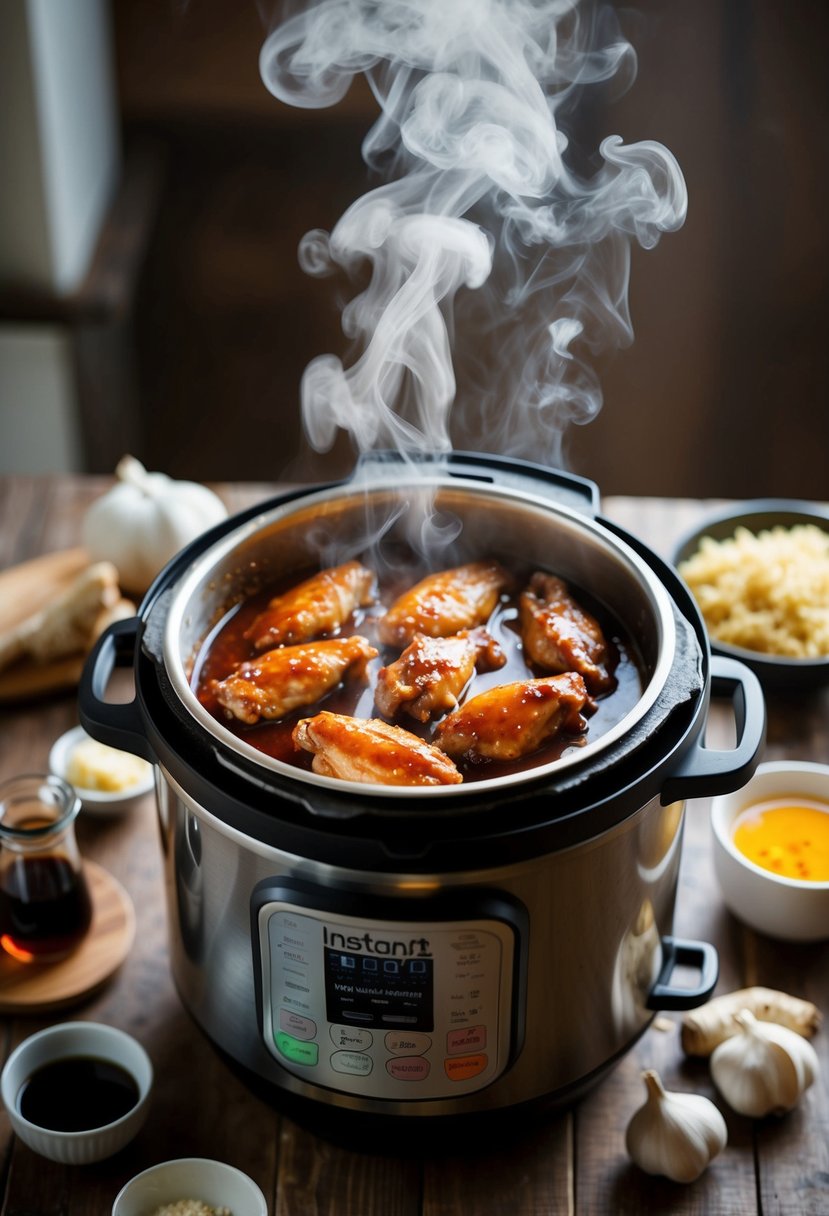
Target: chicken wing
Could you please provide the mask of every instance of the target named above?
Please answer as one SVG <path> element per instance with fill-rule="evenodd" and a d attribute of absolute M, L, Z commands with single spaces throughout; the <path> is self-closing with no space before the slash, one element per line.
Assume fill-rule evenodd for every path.
<path fill-rule="evenodd" d="M 252 640 L 258 651 L 280 645 L 297 643 L 335 632 L 356 608 L 370 604 L 374 601 L 374 574 L 356 560 L 339 566 L 326 569 L 270 601 L 266 609 L 256 617 L 244 634 L 245 640 Z"/>
<path fill-rule="evenodd" d="M 394 717 L 402 708 L 415 720 L 425 723 L 432 717 L 437 717 L 456 706 L 460 694 L 476 668 L 483 671 L 496 669 L 504 665 L 506 657 L 495 639 L 483 627 L 470 631 L 466 630 L 447 638 L 429 638 L 419 633 L 396 661 L 380 669 L 375 689 L 375 704 L 386 717 Z"/>
<path fill-rule="evenodd" d="M 397 599 L 378 624 L 379 638 L 387 645 L 407 646 L 419 632 L 428 637 L 445 637 L 485 623 L 497 605 L 500 594 L 512 581 L 510 575 L 496 562 L 476 562 L 440 572 L 426 577 Z"/>
<path fill-rule="evenodd" d="M 474 697 L 447 716 L 437 729 L 435 742 L 446 753 L 457 758 L 512 760 L 528 755 L 563 731 L 581 733 L 587 725 L 580 711 L 592 708 L 583 679 L 578 673 L 566 673 L 562 675 L 500 685 Z"/>
<path fill-rule="evenodd" d="M 520 599 L 520 624 L 525 654 L 542 669 L 555 672 L 576 671 L 582 675 L 590 692 L 596 694 L 612 690 L 616 682 L 609 670 L 611 656 L 600 626 L 597 621 L 576 602 L 562 578 L 536 571 Z"/>
<path fill-rule="evenodd" d="M 377 719 L 363 720 L 324 711 L 311 718 L 302 719 L 294 729 L 292 737 L 298 747 L 314 754 L 313 771 L 319 774 L 357 782 L 391 785 L 429 786 L 462 783 L 462 776 L 445 753 L 406 730 Z"/>
<path fill-rule="evenodd" d="M 335 687 L 346 675 L 364 678 L 368 661 L 379 653 L 364 637 L 351 636 L 346 638 L 326 640 L 273 649 L 251 660 L 244 662 L 224 680 L 214 682 L 213 687 L 218 702 L 235 718 L 252 725 L 261 719 L 275 720 L 299 707 L 311 704 Z"/>

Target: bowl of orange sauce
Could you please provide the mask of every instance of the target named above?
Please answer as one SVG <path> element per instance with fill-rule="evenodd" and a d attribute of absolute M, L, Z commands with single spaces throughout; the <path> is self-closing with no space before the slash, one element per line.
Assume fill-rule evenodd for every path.
<path fill-rule="evenodd" d="M 749 926 L 770 936 L 791 941 L 808 941 L 829 938 L 829 767 L 807 762 L 784 761 L 761 764 L 750 781 L 738 792 L 713 798 L 711 809 L 714 867 L 727 907 Z"/>

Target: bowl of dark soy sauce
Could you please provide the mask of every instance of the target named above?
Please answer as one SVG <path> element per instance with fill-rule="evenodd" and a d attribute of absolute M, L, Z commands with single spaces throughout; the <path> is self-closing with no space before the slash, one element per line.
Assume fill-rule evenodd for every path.
<path fill-rule="evenodd" d="M 0 1093 L 14 1130 L 21 1140 L 36 1152 L 52 1160 L 68 1164 L 86 1164 L 109 1157 L 125 1146 L 137 1133 L 146 1119 L 153 1080 L 152 1066 L 146 1051 L 132 1036 L 116 1028 L 99 1023 L 80 1021 L 59 1024 L 28 1037 L 11 1053 L 0 1076 Z"/>

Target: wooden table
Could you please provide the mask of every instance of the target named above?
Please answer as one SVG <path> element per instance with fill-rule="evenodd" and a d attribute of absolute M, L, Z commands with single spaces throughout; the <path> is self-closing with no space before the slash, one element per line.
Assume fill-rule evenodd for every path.
<path fill-rule="evenodd" d="M 825 1216 L 829 1211 L 829 1036 L 825 1031 L 814 1040 L 825 1071 L 799 1108 L 782 1120 L 753 1121 L 727 1113 L 729 1146 L 695 1185 L 683 1187 L 646 1177 L 628 1162 L 624 1148 L 625 1125 L 643 1099 L 642 1068 L 658 1067 L 668 1088 L 714 1095 L 706 1064 L 683 1059 L 678 1040 L 678 1014 L 649 1031 L 603 1084 L 571 1111 L 527 1125 L 517 1143 L 475 1154 L 394 1157 L 347 1151 L 318 1138 L 248 1092 L 218 1057 L 184 1012 L 169 977 L 160 859 L 152 797 L 124 819 L 78 821 L 78 836 L 85 855 L 106 867 L 130 891 L 137 913 L 137 937 L 132 952 L 116 976 L 92 999 L 59 1016 L 105 1021 L 130 1031 L 145 1045 L 155 1065 L 156 1085 L 151 1117 L 137 1139 L 114 1159 L 86 1168 L 61 1167 L 35 1155 L 12 1135 L 5 1111 L 0 1116 L 2 1216 L 107 1216 L 119 1187 L 137 1171 L 168 1157 L 192 1155 L 222 1158 L 252 1175 L 267 1195 L 273 1216 L 522 1216 L 695 1213 L 730 1216 Z M 809 997 L 829 1012 L 829 943 L 799 946 L 773 942 L 746 929 L 727 913 L 718 894 L 710 859 L 707 805 L 701 801 L 689 805 L 675 927 L 677 934 L 712 941 L 721 953 L 720 993 L 757 982 Z M 0 569 L 39 554 L 77 545 L 83 509 L 107 484 L 103 479 L 10 477 L 0 481 Z M 74 696 L 70 693 L 0 711 L 0 778 L 45 767 L 51 742 L 78 719 Z M 829 693 L 808 698 L 770 699 L 766 757 L 829 761 Z M 616 497 L 605 502 L 603 512 L 663 552 L 711 503 Z M 56 1016 L 1 1021 L 4 1055 L 25 1036 L 55 1020 Z M 267 496 L 269 486 L 219 487 L 232 511 Z M 708 736 L 725 737 L 728 714 L 714 706 Z"/>

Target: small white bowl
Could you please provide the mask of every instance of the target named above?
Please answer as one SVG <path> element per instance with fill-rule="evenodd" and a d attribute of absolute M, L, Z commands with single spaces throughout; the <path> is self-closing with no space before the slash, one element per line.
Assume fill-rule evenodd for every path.
<path fill-rule="evenodd" d="M 79 1021 L 59 1024 L 36 1033 L 25 1040 L 10 1054 L 0 1076 L 0 1093 L 13 1128 L 18 1137 L 35 1152 L 51 1160 L 72 1165 L 88 1164 L 112 1156 L 134 1138 L 146 1119 L 153 1080 L 153 1069 L 146 1051 L 132 1036 L 116 1028 L 99 1023 Z M 62 1059 L 80 1056 L 101 1059 L 125 1068 L 136 1082 L 139 1091 L 136 1105 L 121 1118 L 102 1127 L 70 1132 L 50 1130 L 33 1123 L 23 1117 L 18 1107 L 21 1088 L 34 1072 L 46 1065 Z"/>
<path fill-rule="evenodd" d="M 153 766 L 148 763 L 146 772 L 140 781 L 122 790 L 114 791 L 105 791 L 73 785 L 81 799 L 84 811 L 98 815 L 119 814 L 130 809 L 153 788 L 154 776 Z M 76 726 L 59 737 L 51 748 L 48 761 L 50 772 L 72 783 L 67 772 L 71 754 L 78 745 L 91 738 L 82 726 Z"/>
<path fill-rule="evenodd" d="M 813 800 L 829 805 L 829 767 L 805 762 L 785 761 L 761 764 L 750 781 L 737 792 L 713 798 L 711 809 L 714 867 L 727 906 L 740 919 L 758 931 L 779 939 L 804 942 L 829 938 L 829 883 L 782 877 L 753 863 L 736 848 L 732 836 L 735 819 L 752 806 L 771 800 L 784 798 Z"/>
<path fill-rule="evenodd" d="M 268 1207 L 263 1193 L 250 1177 L 234 1167 L 220 1161 L 203 1158 L 182 1158 L 161 1163 L 142 1172 L 129 1181 L 117 1195 L 112 1208 L 112 1216 L 146 1216 L 159 1206 L 185 1199 L 199 1200 L 213 1207 L 226 1207 L 236 1216 L 268 1216 Z"/>

